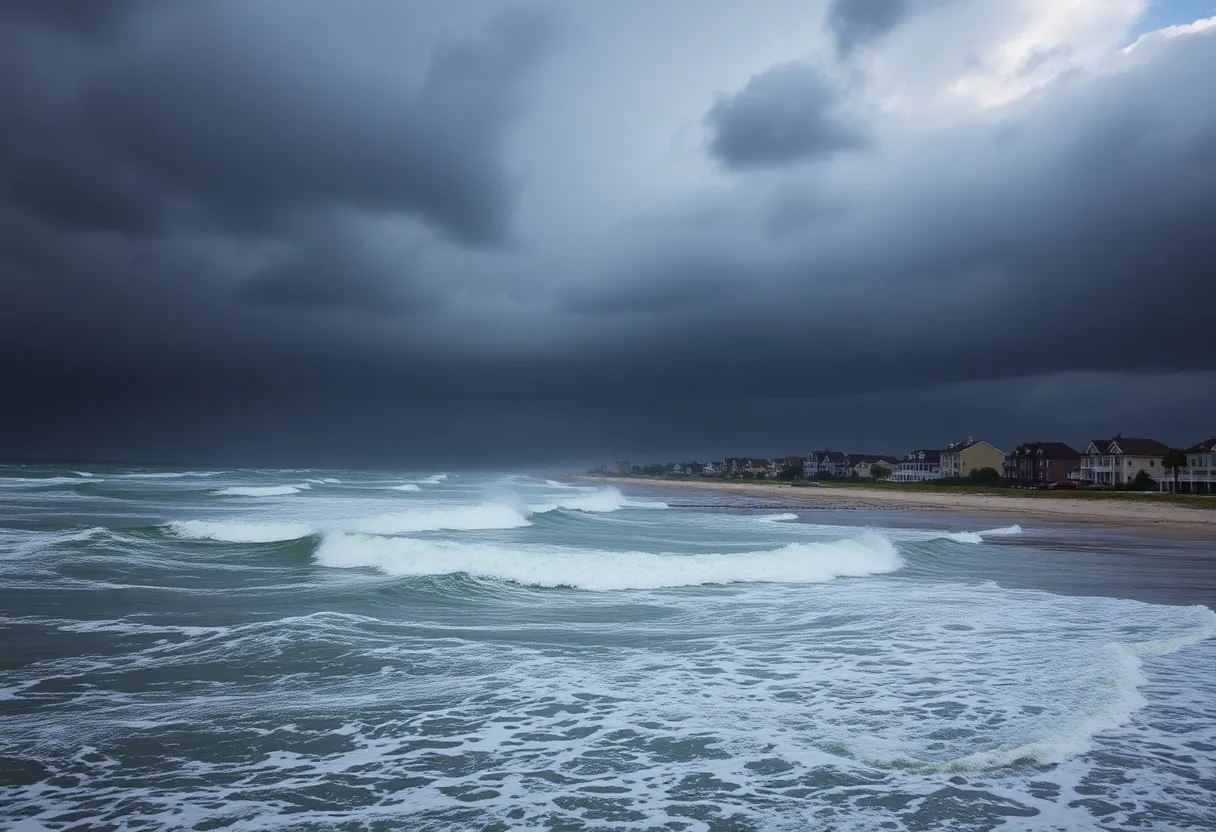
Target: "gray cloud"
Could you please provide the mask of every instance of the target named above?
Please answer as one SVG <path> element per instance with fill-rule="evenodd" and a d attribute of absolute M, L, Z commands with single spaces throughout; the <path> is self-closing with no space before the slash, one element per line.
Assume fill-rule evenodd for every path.
<path fill-rule="evenodd" d="M 823 74 L 809 65 L 788 64 L 776 66 L 754 77 L 736 94 L 719 97 L 706 115 L 706 123 L 711 132 L 708 149 L 718 161 L 730 168 L 750 168 L 777 165 L 824 157 L 836 151 L 864 146 L 867 141 L 860 129 L 847 123 L 836 111 L 840 102 L 837 93 Z"/>
<path fill-rule="evenodd" d="M 825 19 L 840 52 L 847 53 L 858 47 L 871 43 L 897 26 L 909 12 L 909 0 L 830 0 Z"/>
<path fill-rule="evenodd" d="M 486 33 L 436 45 L 418 83 L 392 72 L 365 78 L 328 55 L 304 51 L 288 31 L 249 26 L 246 17 L 216 15 L 201 22 L 183 13 L 185 19 L 162 21 L 163 38 L 123 50 L 77 79 L 56 107 L 30 108 L 3 143 L 12 167 L 6 177 L 15 196 L 47 219 L 108 230 L 148 230 L 151 213 L 166 219 L 174 209 L 201 212 L 206 220 L 239 232 L 268 233 L 302 209 L 331 206 L 414 215 L 463 243 L 498 244 L 507 238 L 515 186 L 497 153 L 503 131 L 518 109 L 517 83 L 544 47 L 548 23 L 539 15 L 511 15 L 497 19 Z M 33 55 L 21 72 L 26 90 L 46 70 Z"/>
<path fill-rule="evenodd" d="M 1062 78 L 1035 96 L 975 119 L 908 129 L 803 64 L 781 63 L 743 83 L 748 67 L 705 117 L 717 170 L 669 140 L 705 110 L 701 67 L 670 67 L 659 54 L 620 59 L 620 70 L 683 78 L 670 124 L 632 124 L 629 95 L 571 94 L 567 82 L 583 59 L 577 27 L 554 29 L 546 12 L 497 18 L 483 5 L 367 3 L 344 30 L 313 4 L 290 20 L 260 19 L 249 4 L 148 5 L 94 30 L 49 22 L 11 6 L 0 17 L 0 197 L 0 368 L 10 406 L 0 420 L 0 452 L 193 458 L 253 462 L 493 464 L 635 454 L 774 453 L 830 443 L 889 453 L 982 432 L 998 442 L 1087 438 L 1089 433 L 1146 433 L 1176 444 L 1206 436 L 1216 402 L 1211 230 L 1216 223 L 1216 92 L 1191 80 L 1216 74 L 1211 35 L 1181 37 L 1112 73 Z M 601 106 L 597 124 L 620 125 L 596 146 L 594 164 L 576 165 L 567 131 Z M 670 178 L 616 190 L 601 185 L 631 179 L 640 149 L 669 151 Z M 613 19 L 605 7 L 578 7 L 584 31 Z M 840 153 L 868 142 L 882 152 Z M 864 125 L 840 114 L 872 113 Z M 611 207 L 585 194 L 611 193 Z"/>

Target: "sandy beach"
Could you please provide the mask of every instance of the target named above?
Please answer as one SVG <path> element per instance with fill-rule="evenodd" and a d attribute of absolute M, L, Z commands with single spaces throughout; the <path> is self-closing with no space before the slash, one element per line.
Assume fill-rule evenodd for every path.
<path fill-rule="evenodd" d="M 612 477 L 579 477 L 586 480 L 607 481 L 620 485 L 639 485 L 677 488 L 689 491 L 704 491 L 826 506 L 884 509 L 899 508 L 980 516 L 993 516 L 1064 523 L 1093 524 L 1150 531 L 1171 536 L 1216 540 L 1216 510 L 1208 510 L 1163 502 L 1158 504 L 1141 500 L 1069 498 L 1065 496 L 1039 497 L 1000 496 L 872 489 L 863 487 L 797 487 L 777 482 L 732 482 Z"/>

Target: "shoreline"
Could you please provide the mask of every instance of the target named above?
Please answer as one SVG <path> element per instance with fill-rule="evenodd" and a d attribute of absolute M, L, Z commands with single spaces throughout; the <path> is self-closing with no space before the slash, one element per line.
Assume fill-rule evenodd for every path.
<path fill-rule="evenodd" d="M 582 475 L 571 478 L 582 481 L 679 489 L 775 499 L 831 509 L 833 503 L 848 504 L 844 508 L 869 509 L 904 509 L 973 516 L 989 516 L 1087 526 L 1098 524 L 1129 531 L 1142 531 L 1197 540 L 1216 540 L 1216 511 L 1164 503 L 1113 499 L 1100 501 L 1054 497 L 1049 499 L 1029 497 L 885 490 L 846 486 L 796 487 L 780 482 L 729 482 L 681 481 L 651 478 Z"/>

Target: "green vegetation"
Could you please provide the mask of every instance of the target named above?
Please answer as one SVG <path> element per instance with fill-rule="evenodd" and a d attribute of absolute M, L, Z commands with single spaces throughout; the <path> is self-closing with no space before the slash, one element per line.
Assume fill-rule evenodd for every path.
<path fill-rule="evenodd" d="M 968 479 L 972 483 L 983 486 L 994 487 L 1001 485 L 1003 478 L 1001 473 L 992 467 L 986 467 L 970 472 Z"/>
<path fill-rule="evenodd" d="M 1178 475 L 1181 469 L 1187 467 L 1188 463 L 1188 459 L 1186 453 L 1180 449 L 1171 449 L 1165 456 L 1161 463 L 1167 471 L 1171 471 L 1173 476 L 1174 493 L 1178 493 Z"/>
<path fill-rule="evenodd" d="M 858 480 L 839 480 L 832 482 L 822 482 L 822 488 L 853 488 L 895 492 L 900 491 L 931 493 L 975 495 L 1012 498 L 1092 500 L 1122 500 L 1138 502 L 1166 503 L 1212 510 L 1216 510 L 1216 498 L 1202 495 L 1177 495 L 1161 493 L 1140 493 L 1132 491 L 1085 489 L 1034 490 L 976 485 L 944 485 L 932 483 L 895 483 Z"/>
<path fill-rule="evenodd" d="M 893 473 L 892 469 L 886 466 L 880 464 L 871 465 L 871 476 L 876 482 L 880 482 L 889 479 Z"/>

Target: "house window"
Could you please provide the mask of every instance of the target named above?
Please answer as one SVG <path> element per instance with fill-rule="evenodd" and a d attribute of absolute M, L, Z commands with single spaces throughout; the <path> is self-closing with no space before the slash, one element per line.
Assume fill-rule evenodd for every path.
<path fill-rule="evenodd" d="M 1155 460 L 1150 460 L 1150 468 L 1155 467 Z"/>

